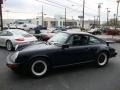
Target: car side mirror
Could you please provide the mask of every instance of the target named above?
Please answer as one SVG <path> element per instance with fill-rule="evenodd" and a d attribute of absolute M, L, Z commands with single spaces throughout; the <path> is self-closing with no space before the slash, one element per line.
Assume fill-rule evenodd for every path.
<path fill-rule="evenodd" d="M 106 41 L 107 46 L 109 46 L 109 44 L 114 43 L 116 42 L 113 41 Z"/>
<path fill-rule="evenodd" d="M 62 44 L 62 49 L 69 48 L 69 45 L 68 44 L 64 44 L 63 46 Z"/>

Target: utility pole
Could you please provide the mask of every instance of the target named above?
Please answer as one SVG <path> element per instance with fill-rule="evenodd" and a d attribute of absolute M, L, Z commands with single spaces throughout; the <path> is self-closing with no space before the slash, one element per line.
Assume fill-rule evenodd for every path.
<path fill-rule="evenodd" d="M 95 15 L 94 17 L 94 26 L 96 24 Z"/>
<path fill-rule="evenodd" d="M 118 13 L 120 0 L 117 0 L 117 9 L 116 20 L 115 29 L 115 31 L 118 24 Z"/>
<path fill-rule="evenodd" d="M 43 8 L 43 4 L 42 6 L 42 28 L 44 25 L 44 15 Z"/>
<path fill-rule="evenodd" d="M 114 14 L 114 27 L 116 23 L 116 14 Z"/>
<path fill-rule="evenodd" d="M 109 26 L 109 14 L 110 12 L 109 8 L 107 8 L 107 26 Z"/>
<path fill-rule="evenodd" d="M 72 25 L 70 26 L 74 27 L 74 22 L 73 15 L 71 21 L 72 19 Z"/>
<path fill-rule="evenodd" d="M 0 23 L 1 31 L 3 30 L 3 26 L 2 13 L 2 8 L 3 0 L 0 0 Z"/>
<path fill-rule="evenodd" d="M 66 27 L 66 7 L 65 9 L 65 29 Z"/>
<path fill-rule="evenodd" d="M 99 22 L 99 27 L 100 29 L 101 21 L 101 5 L 104 3 L 98 3 L 98 10 Z"/>
<path fill-rule="evenodd" d="M 96 25 L 96 17 L 94 15 L 94 25 L 93 25 L 95 29 Z"/>
<path fill-rule="evenodd" d="M 85 6 L 85 0 L 83 0 L 83 17 L 82 24 L 82 28 L 84 28 L 84 18 Z"/>

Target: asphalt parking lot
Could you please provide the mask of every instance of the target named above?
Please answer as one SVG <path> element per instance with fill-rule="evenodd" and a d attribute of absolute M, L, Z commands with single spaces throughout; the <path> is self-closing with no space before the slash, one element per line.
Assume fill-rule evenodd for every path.
<path fill-rule="evenodd" d="M 27 76 L 21 75 L 17 75 L 10 70 L 6 65 L 6 58 L 9 53 L 13 53 L 8 51 L 4 49 L 6 48 L 0 48 L 0 90 L 120 90 L 120 44 L 115 43 L 115 44 L 110 45 L 115 48 L 117 48 L 116 49 L 118 53 L 117 57 L 110 59 L 109 63 L 106 67 L 102 68 L 97 68 L 95 67 L 91 64 L 80 65 L 78 66 L 66 67 L 59 69 L 51 70 L 53 71 L 49 72 L 47 76 L 43 78 L 39 79 L 35 79 Z"/>

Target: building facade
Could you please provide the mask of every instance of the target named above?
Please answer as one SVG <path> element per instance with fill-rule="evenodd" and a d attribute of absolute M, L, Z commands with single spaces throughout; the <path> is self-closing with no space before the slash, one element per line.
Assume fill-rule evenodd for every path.
<path fill-rule="evenodd" d="M 44 17 L 43 21 L 41 16 L 37 16 L 36 18 L 30 19 L 23 19 L 25 20 L 21 19 L 12 19 L 6 20 L 8 19 L 3 20 L 3 24 L 6 25 L 11 23 L 14 24 L 22 24 L 29 23 L 37 25 L 42 25 L 42 20 L 43 22 L 43 26 L 50 28 L 61 27 L 66 27 L 64 26 L 68 27 L 67 26 L 78 28 L 80 28 L 82 24 L 82 21 L 73 19 L 68 19 L 67 17 L 66 22 L 65 24 L 65 21 L 64 16 L 59 15 L 55 15 L 57 16 L 54 16 L 54 18 L 48 17 Z M 86 29 L 90 28 L 93 23 L 94 25 L 94 21 L 92 20 L 85 20 L 84 25 L 84 26 Z"/>

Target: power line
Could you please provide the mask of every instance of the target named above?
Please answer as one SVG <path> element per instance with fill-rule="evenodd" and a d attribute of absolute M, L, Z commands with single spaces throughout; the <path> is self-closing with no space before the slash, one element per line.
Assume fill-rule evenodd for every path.
<path fill-rule="evenodd" d="M 34 0 L 41 3 L 42 3 L 55 7 L 59 8 L 63 8 L 64 7 L 53 5 L 55 4 L 50 4 L 46 2 L 38 0 Z"/>
<path fill-rule="evenodd" d="M 78 3 L 71 0 L 65 0 L 68 2 L 73 3 L 82 7 L 83 6 Z"/>
<path fill-rule="evenodd" d="M 46 0 L 47 1 L 51 3 L 52 3 L 56 4 L 65 8 L 67 8 L 73 11 L 79 12 L 80 13 L 81 12 L 82 14 L 82 11 L 76 10 L 67 6 L 63 5 L 56 1 Z M 94 15 L 86 13 L 84 13 L 88 16 L 94 16 Z"/>
<path fill-rule="evenodd" d="M 63 5 L 56 1 L 46 0 L 47 1 L 51 3 L 53 3 L 57 5 L 62 6 L 62 7 L 70 9 L 74 11 L 80 12 L 82 11 L 76 10 L 67 6 Z"/>
<path fill-rule="evenodd" d="M 81 5 L 78 3 L 71 0 L 65 0 L 71 3 L 73 3 L 77 5 L 78 6 L 84 7 L 82 6 L 84 5 Z M 87 9 L 92 9 L 94 11 L 96 10 L 92 8 L 86 6 Z"/>
<path fill-rule="evenodd" d="M 5 12 L 16 13 L 20 13 L 29 14 L 33 13 L 31 14 L 36 14 L 38 13 L 28 12 L 22 12 L 10 11 L 3 11 L 1 12 Z"/>
<path fill-rule="evenodd" d="M 65 7 L 67 6 L 56 4 L 58 5 L 53 5 L 56 3 L 50 2 L 49 3 L 38 0 L 35 0 L 41 3 L 42 3 L 55 7 L 62 9 L 60 8 L 67 8 L 71 10 L 72 9 L 73 12 L 81 12 L 77 10 L 76 10 L 69 7 Z"/>

